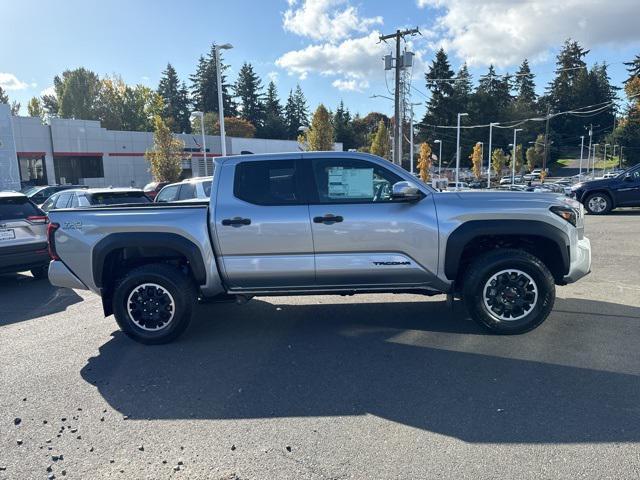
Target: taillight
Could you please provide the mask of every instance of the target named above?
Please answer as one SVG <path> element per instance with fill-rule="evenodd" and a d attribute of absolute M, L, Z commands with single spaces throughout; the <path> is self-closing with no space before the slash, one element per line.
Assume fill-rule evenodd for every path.
<path fill-rule="evenodd" d="M 26 220 L 34 224 L 44 224 L 48 223 L 48 217 L 46 216 L 30 216 L 26 217 Z"/>
<path fill-rule="evenodd" d="M 56 251 L 55 242 L 55 233 L 60 226 L 58 223 L 49 223 L 47 227 L 47 233 L 48 251 L 49 255 L 52 260 L 61 260 Z"/>

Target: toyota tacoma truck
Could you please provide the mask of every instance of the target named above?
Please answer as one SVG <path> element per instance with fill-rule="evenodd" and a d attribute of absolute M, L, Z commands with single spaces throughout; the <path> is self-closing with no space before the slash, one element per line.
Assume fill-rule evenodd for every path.
<path fill-rule="evenodd" d="M 310 152 L 222 157 L 216 159 L 209 201 L 198 204 L 173 203 L 67 209 L 51 211 L 48 232 L 50 253 L 49 280 L 56 286 L 90 290 L 101 296 L 105 315 L 113 314 L 122 331 L 141 343 L 154 344 L 172 341 L 187 328 L 195 302 L 247 301 L 255 296 L 378 293 L 445 294 L 463 300 L 470 316 L 482 326 L 500 335 L 527 332 L 545 321 L 555 301 L 555 286 L 574 282 L 590 272 L 591 258 L 590 241 L 584 236 L 583 207 L 577 201 L 554 194 L 519 192 L 438 192 L 398 166 L 373 155 L 348 152 Z"/>

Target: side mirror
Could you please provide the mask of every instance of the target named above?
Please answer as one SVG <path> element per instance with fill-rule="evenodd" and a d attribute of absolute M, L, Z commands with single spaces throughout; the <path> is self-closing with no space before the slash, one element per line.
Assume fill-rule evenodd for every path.
<path fill-rule="evenodd" d="M 416 201 L 421 199 L 422 195 L 418 187 L 411 183 L 407 181 L 401 181 L 396 183 L 392 187 L 392 198 L 397 200 L 412 201 Z"/>
<path fill-rule="evenodd" d="M 631 173 L 626 173 L 624 177 L 624 180 L 627 181 L 633 181 L 633 178 Z"/>

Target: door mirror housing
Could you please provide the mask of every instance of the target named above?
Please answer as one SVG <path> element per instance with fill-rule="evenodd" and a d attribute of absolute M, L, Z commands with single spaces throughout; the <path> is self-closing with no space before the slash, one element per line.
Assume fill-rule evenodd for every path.
<path fill-rule="evenodd" d="M 395 183 L 392 187 L 392 198 L 396 200 L 402 200 L 410 202 L 413 201 L 417 201 L 422 198 L 422 194 L 417 186 L 407 181 L 402 181 Z"/>
<path fill-rule="evenodd" d="M 633 181 L 633 175 L 630 173 L 626 173 L 624 177 L 624 180 L 627 181 Z"/>

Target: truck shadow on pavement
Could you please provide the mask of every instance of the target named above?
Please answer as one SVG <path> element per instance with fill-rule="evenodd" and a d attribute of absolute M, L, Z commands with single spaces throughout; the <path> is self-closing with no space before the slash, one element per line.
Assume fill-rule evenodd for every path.
<path fill-rule="evenodd" d="M 64 311 L 70 306 L 84 300 L 76 293 L 70 289 L 52 286 L 47 279 L 38 280 L 29 275 L 19 274 L 0 275 L 0 327 L 6 325 L 49 315 Z"/>
<path fill-rule="evenodd" d="M 452 313 L 443 302 L 333 303 L 324 296 L 322 304 L 293 305 L 255 300 L 246 305 L 200 305 L 189 331 L 176 343 L 152 348 L 134 343 L 118 330 L 80 372 L 114 408 L 131 419 L 231 419 L 375 415 L 388 420 L 472 442 L 520 443 L 624 442 L 640 441 L 640 356 L 631 334 L 640 330 L 640 308 L 580 299 L 557 299 L 556 310 L 543 326 L 529 334 L 517 336 L 489 336 L 463 315 L 460 305 Z"/>

